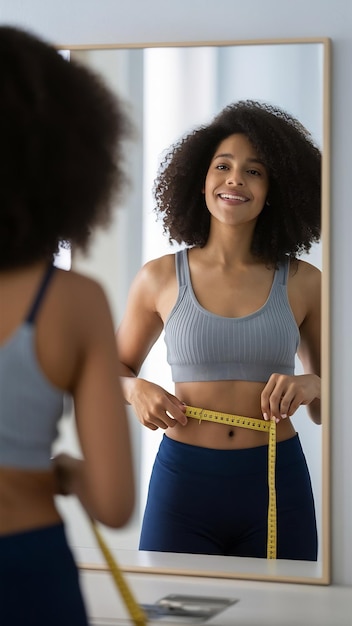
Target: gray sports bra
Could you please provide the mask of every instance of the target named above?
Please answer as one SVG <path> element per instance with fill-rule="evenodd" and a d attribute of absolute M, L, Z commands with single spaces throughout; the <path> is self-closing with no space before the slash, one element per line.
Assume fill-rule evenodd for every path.
<path fill-rule="evenodd" d="M 35 343 L 35 318 L 46 289 L 52 276 L 54 268 L 50 267 L 44 277 L 26 320 L 7 341 L 0 346 L 0 466 L 41 470 L 50 468 L 51 446 L 57 435 L 57 423 L 63 412 L 64 393 L 52 385 L 42 372 L 36 356 Z"/>
<path fill-rule="evenodd" d="M 238 318 L 223 317 L 209 312 L 198 303 L 191 284 L 187 248 L 175 253 L 176 271 L 179 288 L 178 298 L 165 324 L 165 340 L 167 348 L 167 360 L 171 367 L 173 382 L 187 382 L 229 380 L 238 380 L 266 382 L 272 373 L 294 374 L 295 358 L 300 338 L 299 330 L 289 304 L 287 293 L 287 281 L 289 265 L 289 259 L 279 266 L 274 275 L 274 279 L 268 299 L 260 309 L 249 315 Z"/>

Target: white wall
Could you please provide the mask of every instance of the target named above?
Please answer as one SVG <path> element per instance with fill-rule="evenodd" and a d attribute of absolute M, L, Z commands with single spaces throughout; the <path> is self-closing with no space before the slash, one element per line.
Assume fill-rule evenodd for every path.
<path fill-rule="evenodd" d="M 351 328 L 352 292 L 349 268 L 352 225 L 350 158 L 352 142 L 351 106 L 352 98 L 352 4 L 351 0 L 253 0 L 247 3 L 237 0 L 218 0 L 212 4 L 200 0 L 128 0 L 49 0 L 0 0 L 0 23 L 11 23 L 26 27 L 64 47 L 79 43 L 120 43 L 234 40 L 294 37 L 331 37 L 333 46 L 332 73 L 332 134 L 331 253 L 332 369 L 332 481 L 333 524 L 332 533 L 333 557 L 333 583 L 352 585 L 352 542 L 349 535 L 352 530 L 352 491 L 350 478 L 352 471 L 352 423 L 350 407 L 352 336 Z"/>

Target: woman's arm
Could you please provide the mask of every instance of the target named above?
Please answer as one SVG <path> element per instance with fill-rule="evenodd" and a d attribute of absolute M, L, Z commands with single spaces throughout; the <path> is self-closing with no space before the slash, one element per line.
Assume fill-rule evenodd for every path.
<path fill-rule="evenodd" d="M 150 350 L 160 335 L 163 329 L 163 322 L 161 310 L 171 308 L 167 302 L 170 292 L 170 285 L 175 279 L 175 271 L 174 254 L 147 263 L 139 272 L 133 282 L 130 290 L 124 317 L 116 335 L 118 352 L 122 365 L 121 380 L 125 401 L 131 404 L 140 422 L 152 430 L 159 428 L 165 429 L 174 426 L 176 421 L 182 424 L 187 424 L 187 419 L 184 414 L 184 405 L 174 396 L 158 385 L 137 377 L 140 369 Z"/>
<path fill-rule="evenodd" d="M 78 356 L 75 366 L 72 370 L 71 391 L 73 397 L 78 436 L 83 456 L 83 460 L 75 459 L 67 455 L 59 455 L 54 461 L 60 493 L 75 493 L 90 516 L 108 526 L 119 527 L 127 522 L 133 510 L 134 502 L 134 481 L 131 445 L 124 402 L 118 379 L 121 371 L 115 344 L 113 322 L 105 294 L 97 283 L 85 279 L 78 283 L 78 289 L 71 327 L 71 347 Z"/>
<path fill-rule="evenodd" d="M 311 273 L 310 279 L 307 283 L 307 300 L 309 303 L 307 314 L 300 327 L 300 331 L 301 339 L 298 354 L 303 366 L 305 374 L 311 374 L 317 379 L 316 396 L 307 406 L 308 413 L 316 425 L 321 423 L 321 355 L 321 272 L 315 268 Z"/>
<path fill-rule="evenodd" d="M 294 291 L 299 297 L 301 303 L 298 309 L 304 311 L 300 328 L 300 344 L 298 350 L 298 354 L 304 369 L 304 374 L 300 375 L 289 376 L 273 373 L 262 393 L 261 406 L 265 419 L 275 418 L 277 421 L 292 416 L 301 405 L 305 405 L 312 420 L 317 424 L 321 423 L 320 401 L 321 395 L 320 363 L 321 343 L 321 271 L 310 264 L 304 263 L 299 268 L 294 278 L 296 282 Z"/>

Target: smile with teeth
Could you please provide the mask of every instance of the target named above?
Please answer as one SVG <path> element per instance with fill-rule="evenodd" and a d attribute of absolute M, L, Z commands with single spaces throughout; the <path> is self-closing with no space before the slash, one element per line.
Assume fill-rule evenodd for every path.
<path fill-rule="evenodd" d="M 228 200 L 239 201 L 244 202 L 248 201 L 248 198 L 238 195 L 226 193 L 220 193 L 219 196 L 221 199 Z"/>

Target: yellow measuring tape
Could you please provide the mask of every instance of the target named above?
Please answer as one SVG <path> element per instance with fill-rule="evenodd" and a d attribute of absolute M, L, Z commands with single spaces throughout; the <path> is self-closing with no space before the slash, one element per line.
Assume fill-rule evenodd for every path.
<path fill-rule="evenodd" d="M 268 486 L 269 492 L 268 515 L 267 546 L 267 559 L 276 559 L 277 551 L 277 513 L 276 498 L 275 475 L 276 451 L 276 423 L 274 420 L 266 421 L 260 419 L 252 418 L 209 410 L 190 406 L 186 406 L 186 417 L 197 419 L 200 423 L 203 421 L 207 421 L 259 431 L 268 432 L 269 436 L 268 449 Z"/>
<path fill-rule="evenodd" d="M 94 520 L 91 520 L 92 529 L 101 550 L 104 556 L 117 588 L 121 595 L 124 601 L 134 625 L 137 626 L 146 626 L 148 622 L 146 615 L 135 599 L 133 594 L 116 561 L 101 534 Z"/>

